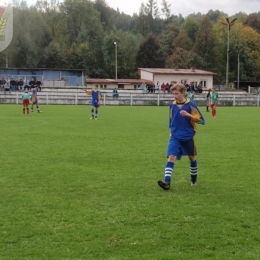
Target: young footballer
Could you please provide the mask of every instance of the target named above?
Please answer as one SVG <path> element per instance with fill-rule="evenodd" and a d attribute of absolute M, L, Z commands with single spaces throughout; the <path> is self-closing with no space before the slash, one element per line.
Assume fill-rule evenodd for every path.
<path fill-rule="evenodd" d="M 98 85 L 95 85 L 93 90 L 91 91 L 85 90 L 85 91 L 87 94 L 92 96 L 92 103 L 91 114 L 91 118 L 89 119 L 93 119 L 97 120 L 98 116 L 98 109 L 100 105 L 101 99 L 101 93 L 98 89 Z M 95 109 L 95 113 L 94 112 Z M 94 116 L 95 115 L 95 118 Z"/>
<path fill-rule="evenodd" d="M 34 112 L 33 107 L 35 103 L 38 113 L 41 113 L 38 103 L 38 101 L 37 92 L 38 88 L 34 86 L 33 91 L 32 89 L 31 100 L 31 110 L 32 114 Z"/>
<path fill-rule="evenodd" d="M 198 164 L 196 158 L 197 152 L 194 138 L 196 131 L 196 124 L 200 124 L 204 125 L 205 121 L 201 113 L 196 105 L 185 98 L 185 87 L 182 83 L 178 83 L 171 87 L 171 91 L 174 97 L 175 101 L 170 103 L 170 139 L 168 143 L 168 149 L 167 153 L 168 161 L 165 168 L 164 181 L 160 180 L 158 181 L 158 185 L 165 190 L 169 190 L 170 188 L 172 174 L 174 166 L 176 159 L 180 160 L 182 156 L 188 156 L 190 161 L 190 172 L 191 184 L 192 186 L 197 185 Z"/>
<path fill-rule="evenodd" d="M 26 89 L 22 95 L 22 99 L 23 103 L 22 102 L 23 106 L 23 114 L 25 114 L 25 109 L 27 112 L 28 115 L 29 113 L 29 106 L 28 108 L 30 101 L 30 95 L 28 94 L 28 90 Z"/>
<path fill-rule="evenodd" d="M 206 112 L 211 112 L 209 111 L 210 101 L 211 89 L 209 89 L 206 97 Z"/>
<path fill-rule="evenodd" d="M 216 108 L 219 103 L 219 97 L 217 92 L 216 92 L 214 87 L 213 86 L 210 96 L 210 105 L 212 109 L 212 117 L 215 118 L 216 118 Z"/>
<path fill-rule="evenodd" d="M 190 93 L 189 91 L 188 98 L 191 102 L 195 102 L 194 101 L 195 96 L 192 90 Z"/>

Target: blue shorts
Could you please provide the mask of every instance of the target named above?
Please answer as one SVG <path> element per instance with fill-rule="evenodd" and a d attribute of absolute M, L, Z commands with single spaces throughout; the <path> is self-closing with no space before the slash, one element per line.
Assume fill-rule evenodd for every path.
<path fill-rule="evenodd" d="M 99 107 L 98 100 L 92 100 L 92 106 L 98 108 Z"/>
<path fill-rule="evenodd" d="M 167 156 L 168 157 L 172 155 L 177 157 L 178 160 L 180 160 L 182 156 L 193 156 L 197 155 L 197 150 L 195 144 L 194 138 L 191 139 L 187 141 L 181 141 L 174 139 L 176 138 L 171 137 L 168 143 L 168 147 Z"/>

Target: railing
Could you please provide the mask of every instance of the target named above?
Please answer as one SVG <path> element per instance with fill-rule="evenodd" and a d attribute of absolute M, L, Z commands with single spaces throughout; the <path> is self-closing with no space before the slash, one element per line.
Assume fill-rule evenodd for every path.
<path fill-rule="evenodd" d="M 163 106 L 168 105 L 173 99 L 172 94 L 166 94 L 162 93 L 158 94 L 126 93 L 119 93 L 119 98 L 113 98 L 112 93 L 103 93 L 102 100 L 102 105 L 109 105 L 144 106 L 144 105 L 151 106 Z M 83 91 L 67 92 L 63 92 L 43 91 L 38 93 L 39 103 L 49 105 L 58 104 L 75 105 L 91 105 L 91 96 L 86 95 Z M 219 94 L 220 98 L 220 104 L 223 106 L 259 106 L 260 100 L 259 95 L 239 94 Z M 21 98 L 22 92 L 16 91 L 9 93 L 5 93 L 1 91 L 0 94 L 0 104 L 22 104 L 22 100 Z M 198 106 L 202 106 L 206 105 L 206 94 L 204 93 L 202 94 L 196 94 L 194 101 Z"/>

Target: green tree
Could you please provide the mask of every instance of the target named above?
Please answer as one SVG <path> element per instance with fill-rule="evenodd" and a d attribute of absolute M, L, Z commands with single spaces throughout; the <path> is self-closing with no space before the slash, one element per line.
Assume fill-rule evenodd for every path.
<path fill-rule="evenodd" d="M 66 28 L 68 39 L 67 44 L 59 43 L 62 48 L 69 48 L 74 42 L 78 46 L 84 42 L 89 49 L 88 60 L 88 68 L 97 69 L 102 68 L 103 64 L 103 60 L 102 45 L 104 36 L 104 32 L 103 27 L 100 21 L 100 16 L 98 11 L 94 9 L 94 4 L 87 0 L 65 0 L 61 6 L 60 11 L 65 20 L 64 21 Z"/>
<path fill-rule="evenodd" d="M 177 37 L 174 39 L 173 44 L 173 53 L 167 59 L 166 63 L 166 67 L 184 68 L 188 68 L 195 67 L 194 61 L 196 61 L 196 54 L 192 52 L 192 40 L 191 40 L 183 29 L 181 29 Z"/>
<path fill-rule="evenodd" d="M 181 29 L 185 31 L 188 36 L 192 41 L 194 44 L 195 40 L 195 37 L 198 30 L 199 26 L 197 21 L 190 17 L 187 17 L 184 22 L 181 26 Z"/>
<path fill-rule="evenodd" d="M 138 52 L 140 46 L 144 39 L 142 35 L 140 34 L 133 34 L 128 32 L 118 31 L 116 35 L 116 37 L 119 41 L 118 46 L 119 53 L 118 62 L 118 77 L 121 78 L 135 78 L 137 77 L 137 73 L 136 60 L 135 58 Z"/>
<path fill-rule="evenodd" d="M 260 15 L 257 14 L 259 13 L 251 13 L 251 15 L 250 13 L 245 21 L 245 25 L 247 25 L 254 29 L 259 33 L 260 33 Z"/>
<path fill-rule="evenodd" d="M 160 44 L 156 38 L 153 34 L 149 34 L 145 39 L 143 43 L 141 44 L 136 58 L 136 62 L 138 67 L 155 68 L 163 68 L 165 63 L 161 50 Z"/>
<path fill-rule="evenodd" d="M 163 15 L 167 21 L 169 19 L 171 15 L 171 11 L 170 10 L 171 4 L 166 0 L 162 0 L 161 4 L 162 6 L 161 10 Z"/>
<path fill-rule="evenodd" d="M 113 19 L 112 14 L 109 7 L 108 6 L 106 1 L 104 0 L 95 0 L 94 4 L 94 8 L 98 11 L 100 17 L 100 21 L 104 29 L 105 30 L 109 32 L 113 30 L 114 30 L 114 23 Z"/>
<path fill-rule="evenodd" d="M 174 53 L 170 56 L 168 58 L 166 62 L 166 67 L 171 68 L 182 68 L 186 69 L 193 68 L 198 68 L 203 62 L 202 58 L 195 53 L 191 50 L 187 50 L 179 47 L 176 47 Z"/>
<path fill-rule="evenodd" d="M 52 41 L 44 50 L 42 62 L 41 63 L 44 68 L 64 68 L 65 60 L 62 50 L 59 44 L 55 42 Z"/>
<path fill-rule="evenodd" d="M 148 34 L 149 32 L 149 26 L 148 17 L 145 10 L 145 7 L 144 3 L 142 3 L 139 9 L 139 14 L 136 18 L 135 30 L 139 33 L 140 33 L 144 36 Z"/>
<path fill-rule="evenodd" d="M 165 30 L 163 30 L 159 38 L 160 44 L 164 59 L 166 60 L 168 56 L 170 56 L 173 52 L 173 45 L 172 45 L 174 40 L 177 36 L 179 34 L 179 30 L 175 23 L 171 23 L 166 26 Z"/>
<path fill-rule="evenodd" d="M 204 63 L 202 64 L 202 68 L 208 70 L 213 70 L 213 72 L 217 68 L 219 63 L 219 59 L 217 51 L 217 46 L 218 42 L 213 30 L 213 27 L 208 17 L 204 16 L 201 21 L 199 25 L 199 29 L 196 35 L 196 38 L 194 46 L 194 52 L 204 59 Z"/>
<path fill-rule="evenodd" d="M 14 8 L 14 29 L 13 38 L 11 43 L 8 49 L 11 54 L 9 60 L 9 66 L 18 67 L 18 68 L 22 67 L 35 68 L 39 66 L 39 63 L 42 57 L 42 51 L 48 44 L 51 39 L 50 32 L 49 34 L 48 26 L 43 19 L 40 13 L 34 8 L 26 8 L 22 9 L 18 8 Z"/>
<path fill-rule="evenodd" d="M 192 41 L 185 31 L 182 28 L 179 32 L 178 36 L 174 39 L 173 43 L 173 47 L 176 48 L 178 47 L 189 51 L 191 50 L 193 45 Z"/>
<path fill-rule="evenodd" d="M 227 16 L 225 13 L 224 13 L 218 10 L 215 10 L 215 11 L 211 9 L 210 9 L 206 15 L 209 19 L 209 20 L 213 22 L 217 22 L 219 18 L 219 17 L 224 16 L 228 17 Z"/>

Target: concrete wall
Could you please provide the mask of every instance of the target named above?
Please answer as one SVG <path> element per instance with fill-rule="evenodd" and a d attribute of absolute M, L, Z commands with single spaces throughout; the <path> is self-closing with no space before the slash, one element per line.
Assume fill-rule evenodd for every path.
<path fill-rule="evenodd" d="M 103 96 L 102 105 L 124 105 L 133 106 L 138 105 L 157 106 L 161 106 L 168 105 L 173 99 L 171 94 L 156 93 L 154 94 L 143 94 L 141 90 L 131 91 L 123 90 L 119 91 L 119 98 L 117 99 L 113 98 L 111 91 L 102 91 Z M 46 89 L 41 92 L 38 92 L 39 100 L 39 104 L 47 104 L 54 105 L 52 104 L 77 105 L 91 105 L 91 96 L 86 95 L 86 93 L 81 89 L 66 89 L 46 90 Z M 221 106 L 259 106 L 259 95 L 255 95 L 245 94 L 243 92 L 239 93 L 219 93 L 220 98 Z M 0 93 L 0 104 L 22 104 L 21 96 L 23 92 L 16 91 L 9 93 L 5 94 L 2 90 Z M 195 103 L 200 106 L 206 106 L 206 92 L 203 93 L 195 95 Z"/>
<path fill-rule="evenodd" d="M 141 79 L 143 79 L 155 82 L 153 73 L 141 70 Z"/>

